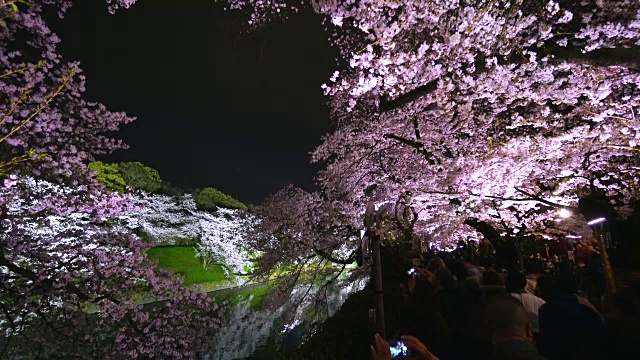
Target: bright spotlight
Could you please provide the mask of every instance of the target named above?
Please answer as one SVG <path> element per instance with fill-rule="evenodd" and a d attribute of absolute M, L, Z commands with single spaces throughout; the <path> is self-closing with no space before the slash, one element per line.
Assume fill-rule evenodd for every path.
<path fill-rule="evenodd" d="M 564 208 L 560 209 L 558 213 L 561 218 L 567 218 L 571 216 L 571 212 L 567 209 Z"/>
<path fill-rule="evenodd" d="M 600 218 L 599 218 L 592 220 L 587 223 L 589 226 L 597 224 L 605 221 L 607 219 L 603 217 L 602 217 Z"/>

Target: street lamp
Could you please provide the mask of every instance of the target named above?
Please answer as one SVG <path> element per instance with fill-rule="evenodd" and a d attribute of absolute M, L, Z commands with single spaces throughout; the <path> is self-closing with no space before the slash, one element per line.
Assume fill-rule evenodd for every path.
<path fill-rule="evenodd" d="M 607 288 L 607 295 L 612 295 L 616 293 L 616 288 L 611 265 L 606 248 L 602 232 L 606 218 L 601 217 L 592 220 L 587 223 L 593 231 L 599 247 L 602 261 L 604 269 Z"/>

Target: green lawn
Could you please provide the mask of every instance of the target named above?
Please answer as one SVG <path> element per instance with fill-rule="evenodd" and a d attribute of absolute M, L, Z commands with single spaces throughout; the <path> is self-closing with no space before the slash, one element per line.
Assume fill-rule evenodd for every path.
<path fill-rule="evenodd" d="M 226 282 L 230 280 L 225 277 L 224 271 L 220 265 L 210 265 L 207 269 L 203 268 L 198 258 L 196 258 L 193 246 L 162 246 L 152 248 L 148 250 L 147 254 L 149 258 L 158 262 L 158 267 L 172 271 L 175 274 L 184 278 L 183 286 L 190 286 L 196 284 L 202 285 L 206 288 L 212 287 L 215 283 Z"/>

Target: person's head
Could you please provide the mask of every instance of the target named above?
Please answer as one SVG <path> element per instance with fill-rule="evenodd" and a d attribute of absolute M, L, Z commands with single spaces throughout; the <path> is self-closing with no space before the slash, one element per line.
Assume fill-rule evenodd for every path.
<path fill-rule="evenodd" d="M 454 285 L 454 281 L 452 273 L 447 269 L 445 268 L 440 268 L 435 271 L 435 273 L 436 285 L 440 288 L 447 289 L 451 289 Z"/>
<path fill-rule="evenodd" d="M 425 280 L 421 278 L 416 278 L 416 286 L 412 294 L 411 299 L 409 304 L 414 310 L 422 313 L 435 311 L 435 294 L 434 287 L 430 281 Z"/>
<path fill-rule="evenodd" d="M 467 269 L 462 261 L 461 261 L 457 259 L 451 259 L 450 261 L 446 263 L 446 265 L 449 271 L 456 277 L 458 281 L 465 280 L 468 276 Z"/>
<path fill-rule="evenodd" d="M 526 262 L 525 265 L 525 269 L 528 274 L 538 274 L 542 272 L 544 265 L 540 260 L 535 259 L 531 259 L 531 260 Z"/>
<path fill-rule="evenodd" d="M 536 282 L 535 295 L 541 298 L 547 302 L 549 302 L 553 299 L 554 287 L 554 279 L 552 275 L 548 274 L 544 274 L 537 278 Z"/>
<path fill-rule="evenodd" d="M 555 296 L 562 295 L 575 295 L 580 287 L 580 278 L 576 275 L 571 274 L 571 275 L 562 274 L 555 280 Z"/>
<path fill-rule="evenodd" d="M 513 292 L 518 293 L 524 291 L 527 282 L 525 277 L 522 273 L 518 272 L 513 272 L 509 274 L 506 280 L 506 288 L 507 292 Z"/>
<path fill-rule="evenodd" d="M 491 269 L 496 270 L 497 268 L 495 259 L 491 258 L 492 257 L 488 257 L 484 259 L 482 264 L 485 269 Z"/>
<path fill-rule="evenodd" d="M 488 286 L 499 286 L 504 285 L 497 272 L 493 271 L 485 271 L 482 275 L 483 279 L 482 280 L 482 284 Z"/>
<path fill-rule="evenodd" d="M 572 273 L 572 270 L 570 262 L 568 260 L 564 261 L 564 260 L 560 262 L 558 266 L 558 271 L 560 274 L 567 275 Z"/>
<path fill-rule="evenodd" d="M 558 294 L 576 294 L 580 286 L 579 279 L 576 275 L 562 275 L 558 278 L 557 285 L 557 290 Z"/>
<path fill-rule="evenodd" d="M 520 301 L 509 295 L 495 295 L 487 300 L 485 307 L 485 322 L 490 330 L 493 343 L 503 340 L 512 339 L 532 340 L 533 336 L 532 327 L 527 312 Z"/>
<path fill-rule="evenodd" d="M 428 266 L 428 270 L 432 272 L 434 272 L 438 270 L 439 269 L 446 269 L 446 267 L 444 262 L 441 257 L 438 257 L 431 259 Z"/>

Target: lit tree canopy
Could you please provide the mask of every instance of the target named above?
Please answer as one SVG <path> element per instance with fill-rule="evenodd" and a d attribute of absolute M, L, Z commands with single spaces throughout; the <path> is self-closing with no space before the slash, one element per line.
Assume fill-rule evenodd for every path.
<path fill-rule="evenodd" d="M 355 263 L 357 255 L 355 249 L 359 242 L 359 216 L 351 211 L 344 202 L 328 200 L 317 193 L 310 193 L 295 187 L 290 186 L 269 197 L 263 205 L 256 207 L 252 214 L 255 220 L 249 227 L 247 238 L 249 247 L 260 253 L 254 264 L 255 268 L 253 276 L 260 279 L 276 277 L 279 288 L 273 299 L 276 304 L 281 300 L 281 296 L 288 296 L 299 284 L 305 282 L 309 284 L 308 293 L 314 285 L 326 286 L 335 282 L 346 266 Z"/>
<path fill-rule="evenodd" d="M 119 172 L 119 168 L 118 164 L 112 164 L 104 163 L 100 161 L 94 161 L 88 164 L 88 169 L 95 173 L 94 177 L 100 184 L 104 185 L 105 189 L 112 191 L 116 191 L 121 193 L 125 192 L 127 185 Z"/>
<path fill-rule="evenodd" d="M 332 259 L 336 263 L 353 264 L 355 257 L 347 251 L 354 246 L 345 246 L 345 240 L 359 240 L 359 234 L 358 217 L 349 216 L 349 212 L 342 202 L 325 200 L 317 193 L 309 193 L 297 188 L 290 186 L 273 195 L 261 206 L 256 208 L 254 215 L 259 219 L 263 219 L 254 225 L 255 233 L 250 236 L 254 248 L 263 250 L 270 249 L 261 260 L 276 263 L 294 257 L 299 261 L 311 260 L 318 256 Z M 272 266 L 258 266 L 264 269 Z"/>
<path fill-rule="evenodd" d="M 107 137 L 105 133 L 118 130 L 121 125 L 135 120 L 123 113 L 111 112 L 101 104 L 84 101 L 81 96 L 85 89 L 84 78 L 77 63 L 66 63 L 57 52 L 58 36 L 48 28 L 40 14 L 45 7 L 56 7 L 61 15 L 69 8 L 71 1 L 3 1 L 0 5 L 0 17 L 4 24 L 0 28 L 0 107 L 1 123 L 0 132 L 2 159 L 6 166 L 15 165 L 11 161 L 27 154 L 29 150 L 42 156 L 36 167 L 32 162 L 22 161 L 22 165 L 31 164 L 30 172 L 37 176 L 43 175 L 68 178 L 69 176 L 83 173 L 85 169 L 83 161 L 92 159 L 93 155 L 107 153 L 126 146 L 120 141 Z M 135 1 L 130 0 L 108 1 L 111 9 L 127 6 Z"/>
<path fill-rule="evenodd" d="M 403 1 L 377 0 L 333 1 L 311 1 L 311 9 L 325 16 L 332 43 L 340 49 L 345 65 L 322 87 L 329 97 L 336 128 L 313 153 L 313 160 L 328 163 L 319 179 L 330 197 L 362 205 L 370 199 L 378 203 L 393 202 L 410 193 L 412 207 L 418 212 L 417 230 L 429 232 L 435 241 L 450 243 L 474 236 L 484 223 L 499 235 L 543 232 L 584 232 L 586 223 L 576 212 L 578 199 L 597 194 L 605 196 L 621 217 L 630 214 L 639 195 L 640 167 L 640 121 L 638 114 L 640 99 L 640 4 L 636 1 Z M 254 27 L 271 18 L 284 16 L 300 9 L 284 1 L 229 1 L 232 8 L 247 8 Z M 551 221 L 551 215 L 563 208 L 574 211 L 574 218 L 561 222 Z"/>

